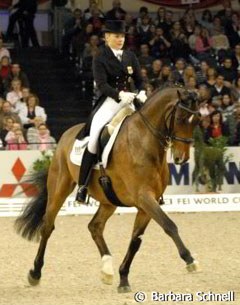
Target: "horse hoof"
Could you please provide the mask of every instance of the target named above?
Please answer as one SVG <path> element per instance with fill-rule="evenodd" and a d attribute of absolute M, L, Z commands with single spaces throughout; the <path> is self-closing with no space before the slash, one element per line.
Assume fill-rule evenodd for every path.
<path fill-rule="evenodd" d="M 118 293 L 128 293 L 132 291 L 130 286 L 119 286 L 118 289 Z"/>
<path fill-rule="evenodd" d="M 108 285 L 112 285 L 113 283 L 113 275 L 111 274 L 107 274 L 103 272 L 101 272 L 101 279 L 104 284 Z"/>
<path fill-rule="evenodd" d="M 38 285 L 40 281 L 40 277 L 38 278 L 34 277 L 33 271 L 31 269 L 28 274 L 28 281 L 31 286 L 35 286 Z"/>
<path fill-rule="evenodd" d="M 186 268 L 189 273 L 195 273 L 200 271 L 200 267 L 199 262 L 194 260 L 193 263 L 189 264 L 186 265 Z"/>

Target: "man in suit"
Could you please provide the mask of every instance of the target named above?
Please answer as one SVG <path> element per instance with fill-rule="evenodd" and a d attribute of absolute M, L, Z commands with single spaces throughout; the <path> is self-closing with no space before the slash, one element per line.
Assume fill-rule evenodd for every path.
<path fill-rule="evenodd" d="M 32 44 L 34 47 L 38 47 L 39 45 L 35 29 L 34 28 L 34 21 L 35 15 L 37 8 L 37 0 L 19 0 L 14 6 L 10 7 L 10 11 L 15 11 L 10 15 L 9 20 L 9 22 L 7 31 L 6 36 L 7 40 L 12 39 L 14 27 L 17 21 L 20 21 L 21 26 L 20 31 L 21 38 L 23 47 L 27 47 L 29 42 L 29 39 L 31 39 Z"/>
<path fill-rule="evenodd" d="M 84 203 L 86 198 L 89 175 L 93 166 L 96 161 L 97 144 L 100 133 L 103 127 L 126 105 L 132 103 L 136 95 L 140 102 L 144 103 L 146 99 L 146 95 L 143 89 L 143 84 L 140 72 L 140 65 L 134 53 L 126 50 L 122 50 L 125 39 L 125 27 L 123 21 L 116 20 L 106 21 L 106 29 L 104 34 L 105 44 L 102 48 L 97 56 L 93 60 L 93 75 L 99 95 L 98 106 L 97 110 L 94 115 L 91 124 L 89 142 L 83 156 L 79 178 L 79 188 L 77 193 L 76 200 L 79 203 Z M 141 91 L 137 94 L 132 92 L 134 89 L 130 87 L 133 82 L 136 90 Z"/>

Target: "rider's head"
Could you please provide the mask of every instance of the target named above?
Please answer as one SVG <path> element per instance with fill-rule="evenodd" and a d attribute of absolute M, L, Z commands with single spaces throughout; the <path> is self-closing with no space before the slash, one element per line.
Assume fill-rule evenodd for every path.
<path fill-rule="evenodd" d="M 106 43 L 110 48 L 119 50 L 122 49 L 125 41 L 125 26 L 123 22 L 124 21 L 114 20 L 110 20 L 106 22 L 106 27 L 104 32 L 104 36 Z"/>

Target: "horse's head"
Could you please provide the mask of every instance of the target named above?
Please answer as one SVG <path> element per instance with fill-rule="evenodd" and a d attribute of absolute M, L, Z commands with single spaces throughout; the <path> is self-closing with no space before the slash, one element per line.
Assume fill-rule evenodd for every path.
<path fill-rule="evenodd" d="M 167 127 L 172 145 L 171 144 L 171 149 L 174 161 L 177 164 L 183 164 L 189 159 L 189 155 L 190 147 L 193 142 L 193 131 L 195 127 L 199 121 L 199 97 L 197 93 L 192 91 L 182 90 L 177 90 L 178 99 L 175 105 L 168 115 Z"/>

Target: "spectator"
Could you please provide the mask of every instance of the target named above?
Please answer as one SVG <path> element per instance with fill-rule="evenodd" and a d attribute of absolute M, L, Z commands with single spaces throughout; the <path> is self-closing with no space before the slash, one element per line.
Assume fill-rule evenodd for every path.
<path fill-rule="evenodd" d="M 225 32 L 229 40 L 229 41 L 231 48 L 233 48 L 238 44 L 240 43 L 240 34 L 239 36 L 240 30 L 240 21 L 239 16 L 237 13 L 233 13 L 231 17 L 231 20 L 228 21 L 225 27 Z"/>
<path fill-rule="evenodd" d="M 188 91 L 193 91 L 197 93 L 198 92 L 197 85 L 196 77 L 192 76 L 190 76 L 186 82 L 185 86 Z"/>
<path fill-rule="evenodd" d="M 224 77 L 225 82 L 229 82 L 229 86 L 230 85 L 236 80 L 238 75 L 237 70 L 233 67 L 232 63 L 232 59 L 229 57 L 227 57 L 224 59 L 223 66 L 219 68 L 219 74 L 223 75 Z"/>
<path fill-rule="evenodd" d="M 233 87 L 232 88 L 231 93 L 234 99 L 234 100 L 238 101 L 239 104 L 240 102 L 240 76 L 238 76 L 235 82 Z"/>
<path fill-rule="evenodd" d="M 190 49 L 187 42 L 187 38 L 183 30 L 179 21 L 174 22 L 174 23 L 170 32 L 171 38 L 170 43 L 171 41 L 170 55 L 171 53 L 171 59 L 174 60 L 177 58 L 181 57 L 185 59 L 188 59 L 190 53 Z"/>
<path fill-rule="evenodd" d="M 240 44 L 237 44 L 234 49 L 234 52 L 232 58 L 232 62 L 234 69 L 238 69 L 236 70 L 240 71 Z"/>
<path fill-rule="evenodd" d="M 3 45 L 3 40 L 0 36 L 0 61 L 1 61 L 3 57 L 8 57 L 9 59 L 10 62 L 10 53 L 7 48 L 6 49 Z"/>
<path fill-rule="evenodd" d="M 94 33 L 94 29 L 92 24 L 88 23 L 79 34 L 80 35 L 75 36 L 72 41 L 73 53 L 74 54 L 79 58 L 81 58 L 85 47 L 89 44 L 90 39 Z"/>
<path fill-rule="evenodd" d="M 30 94 L 27 100 L 27 105 L 22 107 L 22 108 L 19 114 L 21 121 L 25 129 L 26 128 L 33 127 L 34 125 L 34 121 L 35 117 L 40 117 L 42 118 L 44 122 L 46 122 L 47 116 L 44 108 L 39 106 L 39 100 L 37 96 L 33 94 Z"/>
<path fill-rule="evenodd" d="M 173 71 L 173 81 L 174 83 L 178 83 L 183 85 L 184 83 L 183 75 L 185 68 L 185 60 L 182 58 L 178 58 L 175 64 L 175 69 Z"/>
<path fill-rule="evenodd" d="M 195 46 L 195 48 L 197 56 L 198 59 L 201 60 L 209 58 L 211 56 L 210 53 L 212 45 L 212 41 L 209 35 L 209 33 L 207 29 L 206 28 L 202 28 L 200 34 L 196 39 Z"/>
<path fill-rule="evenodd" d="M 1 58 L 0 65 L 0 77 L 4 83 L 5 80 L 6 81 L 10 74 L 11 70 L 10 60 L 8 56 L 4 56 Z"/>
<path fill-rule="evenodd" d="M 212 97 L 217 96 L 222 96 L 226 94 L 229 94 L 230 96 L 230 89 L 225 86 L 224 83 L 224 76 L 220 74 L 219 74 L 216 79 L 216 82 L 213 88 L 212 93 Z"/>
<path fill-rule="evenodd" d="M 88 20 L 92 17 L 94 16 L 92 14 L 93 10 L 98 9 L 100 13 L 100 17 L 103 18 L 105 18 L 105 16 L 103 12 L 101 11 L 100 10 L 96 1 L 97 0 L 89 0 L 89 6 L 88 8 L 84 10 L 84 20 L 88 22 Z"/>
<path fill-rule="evenodd" d="M 99 39 L 100 38 L 96 35 L 92 35 L 90 38 L 89 42 L 84 49 L 83 54 L 83 60 L 86 56 L 87 57 L 91 56 L 93 50 L 97 50 L 100 42 Z"/>
<path fill-rule="evenodd" d="M 211 91 L 213 90 L 214 86 L 216 83 L 217 73 L 216 69 L 212 68 L 214 67 L 209 67 L 207 71 L 207 79 L 206 84 L 210 90 Z"/>
<path fill-rule="evenodd" d="M 24 87 L 22 89 L 22 97 L 16 104 L 16 113 L 19 113 L 24 106 L 26 106 L 27 100 L 30 94 L 30 88 Z"/>
<path fill-rule="evenodd" d="M 9 57 L 5 56 L 1 58 L 0 65 L 0 96 L 5 96 L 6 94 L 5 90 L 6 84 L 6 80 L 8 77 L 10 73 L 10 70 Z"/>
<path fill-rule="evenodd" d="M 229 50 L 230 44 L 229 46 L 229 41 L 226 35 L 220 32 L 219 33 L 215 33 L 212 37 L 212 48 L 217 59 L 219 59 L 219 62 L 223 62 L 222 61 L 227 55 Z"/>
<path fill-rule="evenodd" d="M 148 71 L 146 67 L 142 67 L 141 70 L 141 77 L 144 84 L 146 87 L 146 84 L 150 84 L 149 83 Z"/>
<path fill-rule="evenodd" d="M 6 100 L 9 101 L 12 107 L 13 112 L 16 112 L 17 114 L 17 110 L 18 110 L 16 106 L 20 101 L 22 97 L 22 92 L 21 81 L 17 79 L 13 79 L 11 83 L 11 91 L 8 92 L 6 96 Z"/>
<path fill-rule="evenodd" d="M 137 19 L 136 20 L 136 26 L 138 27 L 142 25 L 142 21 L 145 16 L 146 16 L 150 17 L 149 16 L 148 8 L 144 6 L 140 7 Z"/>
<path fill-rule="evenodd" d="M 154 21 L 154 25 L 155 23 L 156 27 L 160 27 L 164 30 L 167 30 L 166 25 L 165 19 L 166 17 L 166 8 L 164 7 L 159 7 L 157 11 L 157 15 Z"/>
<path fill-rule="evenodd" d="M 82 13 L 82 11 L 76 8 L 71 18 L 67 20 L 67 21 L 64 26 L 63 34 L 62 39 L 62 51 L 65 56 L 70 56 L 70 48 L 73 38 L 79 35 L 81 32 L 83 28 L 84 24 Z"/>
<path fill-rule="evenodd" d="M 151 48 L 151 53 L 154 58 L 160 59 L 164 60 L 164 59 L 168 58 L 169 52 L 169 48 L 171 47 L 171 43 L 167 40 L 164 34 L 164 32 L 162 28 L 158 27 L 156 30 L 155 36 L 149 41 L 149 44 Z"/>
<path fill-rule="evenodd" d="M 189 46 L 191 50 L 192 54 L 195 54 L 196 40 L 199 36 L 200 36 L 202 27 L 200 25 L 196 25 L 194 29 L 194 32 L 189 36 L 188 41 Z"/>
<path fill-rule="evenodd" d="M 193 9 L 192 8 L 188 8 L 185 12 L 183 16 L 180 21 L 182 28 L 187 38 L 188 39 L 190 35 L 192 35 L 194 31 L 194 29 L 197 24 L 195 14 Z"/>
<path fill-rule="evenodd" d="M 151 31 L 151 18 L 147 15 L 143 17 L 142 22 L 138 27 L 137 25 L 137 31 L 139 36 L 139 40 L 140 44 L 148 44 L 150 40 L 154 37 L 155 33 L 155 25 L 154 28 L 154 32 Z"/>
<path fill-rule="evenodd" d="M 23 130 L 19 128 L 14 131 L 14 137 L 13 137 L 7 141 L 7 150 L 27 150 L 28 148 L 27 142 L 24 136 L 23 131 Z"/>
<path fill-rule="evenodd" d="M 29 81 L 26 74 L 22 71 L 20 65 L 17 63 L 13 63 L 11 66 L 11 72 L 9 76 L 6 80 L 6 90 L 9 91 L 11 87 L 11 83 L 13 79 L 19 79 L 21 81 L 21 85 L 24 87 L 30 87 Z"/>
<path fill-rule="evenodd" d="M 35 140 L 38 136 L 38 127 L 40 124 L 44 124 L 43 118 L 41 117 L 35 117 L 33 120 L 33 127 L 28 128 L 26 132 L 26 137 L 29 144 L 29 149 L 35 149 L 34 146 L 31 145 L 31 143 L 35 143 Z"/>
<path fill-rule="evenodd" d="M 16 113 L 12 112 L 12 108 L 10 102 L 6 101 L 3 101 L 2 105 L 2 109 L 0 113 L 0 131 L 3 127 L 3 122 L 6 117 L 10 117 L 12 118 L 14 122 L 18 122 L 19 123 L 21 122 L 19 117 Z"/>
<path fill-rule="evenodd" d="M 213 22 L 212 29 L 210 33 L 212 36 L 215 35 L 223 34 L 224 33 L 224 29 L 222 25 L 221 19 L 217 16 L 215 16 L 213 20 Z"/>
<path fill-rule="evenodd" d="M 32 144 L 30 143 L 28 144 L 31 144 L 31 149 L 34 149 L 42 151 L 51 150 L 55 149 L 56 147 L 56 141 L 50 134 L 50 132 L 46 125 L 47 124 L 42 123 L 38 125 L 37 130 L 36 136 L 33 140 Z"/>
<path fill-rule="evenodd" d="M 194 67 L 192 65 L 188 64 L 185 69 L 183 73 L 183 78 L 185 86 L 189 81 L 189 78 L 192 77 L 194 77 L 196 81 L 196 73 Z"/>
<path fill-rule="evenodd" d="M 5 116 L 3 119 L 3 126 L 0 130 L 0 139 L 3 145 L 3 147 L 7 147 L 6 146 L 7 143 L 5 139 L 7 134 L 8 134 L 8 132 L 12 130 L 14 122 L 14 119 L 10 116 Z"/>
<path fill-rule="evenodd" d="M 221 111 L 224 123 L 226 120 L 227 122 L 228 117 L 233 115 L 234 108 L 235 106 L 230 95 L 228 94 L 224 94 L 222 98 L 222 102 L 219 109 Z"/>
<path fill-rule="evenodd" d="M 37 8 L 37 0 L 19 0 L 16 4 L 11 7 L 10 10 L 15 9 L 17 9 L 10 15 L 9 22 L 9 23 L 6 35 L 7 40 L 11 40 L 13 37 L 13 33 L 14 27 L 17 21 L 23 22 L 22 23 L 22 27 L 20 32 L 21 38 L 22 44 L 23 42 L 23 47 L 27 47 L 28 45 L 29 39 L 31 39 L 32 45 L 35 47 L 39 47 L 39 45 L 35 29 L 34 28 L 34 21 L 35 15 Z"/>
<path fill-rule="evenodd" d="M 105 18 L 102 16 L 101 12 L 97 6 L 96 8 L 92 9 L 92 15 L 88 20 L 88 22 L 92 24 L 93 26 L 94 33 L 97 35 L 100 35 L 101 33 L 102 27 L 104 23 Z"/>
<path fill-rule="evenodd" d="M 139 42 L 137 33 L 136 29 L 137 28 L 133 25 L 129 27 L 128 30 L 126 34 L 125 41 L 125 45 L 127 49 L 133 52 L 137 53 L 139 46 Z"/>
<path fill-rule="evenodd" d="M 155 89 L 156 87 L 158 78 L 159 78 L 160 73 L 162 66 L 162 61 L 158 59 L 157 59 L 155 60 L 154 60 L 150 71 L 149 72 L 149 80 L 151 84 L 152 84 Z"/>
<path fill-rule="evenodd" d="M 207 61 L 203 60 L 200 63 L 200 68 L 197 72 L 196 70 L 197 83 L 200 84 L 202 84 L 207 82 L 207 74 L 209 67 L 209 65 Z"/>
<path fill-rule="evenodd" d="M 200 22 L 202 26 L 208 29 L 210 33 L 212 32 L 212 28 L 213 18 L 211 11 L 207 9 L 205 9 L 202 13 L 201 20 Z"/>
<path fill-rule="evenodd" d="M 109 20 L 123 20 L 125 19 L 126 11 L 121 8 L 121 1 L 119 0 L 113 0 L 112 3 L 112 9 L 106 13 L 106 19 Z"/>
<path fill-rule="evenodd" d="M 147 44 L 141 44 L 140 47 L 140 54 L 138 58 L 139 62 L 141 66 L 141 67 L 145 67 L 146 69 L 150 70 L 152 64 L 154 60 L 154 58 L 148 53 L 150 52 L 149 45 Z"/>
<path fill-rule="evenodd" d="M 227 137 L 229 137 L 229 129 L 227 125 L 223 122 L 222 115 L 220 111 L 216 110 L 210 114 L 210 125 L 207 129 L 207 131 L 205 135 L 205 142 L 208 143 L 209 143 L 210 138 L 217 138 L 222 136 Z"/>
<path fill-rule="evenodd" d="M 161 70 L 159 77 L 156 83 L 157 83 L 156 87 L 161 88 L 163 88 L 168 87 L 173 85 L 173 80 L 171 68 L 169 65 L 164 65 Z"/>

